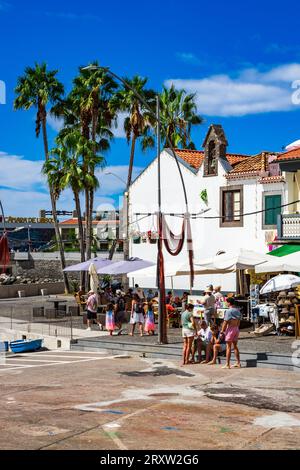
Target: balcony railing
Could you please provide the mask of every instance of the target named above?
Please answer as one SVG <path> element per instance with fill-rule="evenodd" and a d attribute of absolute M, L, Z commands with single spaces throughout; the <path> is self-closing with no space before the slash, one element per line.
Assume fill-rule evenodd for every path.
<path fill-rule="evenodd" d="M 295 240 L 300 241 L 300 214 L 283 214 L 278 216 L 278 222 L 277 226 L 278 234 L 278 240 Z"/>

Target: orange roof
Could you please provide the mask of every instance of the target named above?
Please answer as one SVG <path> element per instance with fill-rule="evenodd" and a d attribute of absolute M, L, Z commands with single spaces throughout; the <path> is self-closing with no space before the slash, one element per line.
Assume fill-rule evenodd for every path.
<path fill-rule="evenodd" d="M 193 150 L 185 149 L 176 149 L 177 156 L 187 162 L 189 165 L 198 170 L 202 164 L 204 159 L 204 151 Z M 230 153 L 225 155 L 230 164 L 233 166 L 251 157 L 248 155 L 236 154 L 232 154 Z"/>
<path fill-rule="evenodd" d="M 278 156 L 277 161 L 291 160 L 296 159 L 300 159 L 300 148 L 296 149 L 294 149 L 284 153 Z"/>
<path fill-rule="evenodd" d="M 119 220 L 104 220 L 96 221 L 98 220 L 93 220 L 92 223 L 94 225 L 103 224 L 101 225 L 106 225 L 119 224 Z M 78 220 L 77 218 L 73 218 L 71 219 L 70 219 L 60 222 L 59 225 L 73 225 L 77 226 L 78 224 Z M 86 223 L 84 219 L 83 222 L 84 225 Z"/>
<path fill-rule="evenodd" d="M 255 156 L 247 158 L 242 161 L 236 165 L 232 171 L 231 170 L 230 175 L 233 175 L 239 173 L 251 173 L 256 174 L 264 170 L 265 168 L 265 154 L 260 154 Z"/>

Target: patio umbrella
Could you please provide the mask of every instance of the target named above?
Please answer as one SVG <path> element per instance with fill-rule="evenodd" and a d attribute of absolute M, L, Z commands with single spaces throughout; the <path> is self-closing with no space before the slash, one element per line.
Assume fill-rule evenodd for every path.
<path fill-rule="evenodd" d="M 269 259 L 268 255 L 258 253 L 253 251 L 241 249 L 236 249 L 238 250 L 223 252 L 222 254 L 214 256 L 210 258 L 200 259 L 195 259 L 194 266 L 196 275 L 207 274 L 224 274 L 241 270 L 254 268 L 255 266 L 268 260 Z M 188 275 L 189 269 L 188 265 L 184 265 L 178 270 L 177 275 Z"/>
<path fill-rule="evenodd" d="M 156 278 L 157 274 L 157 266 L 156 264 L 149 267 L 132 272 L 128 273 L 127 276 L 129 278 L 133 278 L 137 277 L 142 278 Z M 175 276 L 182 263 L 179 263 L 165 262 L 165 267 L 164 272 L 166 277 L 171 277 Z"/>
<path fill-rule="evenodd" d="M 126 274 L 151 266 L 155 265 L 155 263 L 145 260 L 138 258 L 129 258 L 128 260 L 120 261 L 107 266 L 102 268 L 97 269 L 97 274 L 117 275 L 121 275 Z"/>
<path fill-rule="evenodd" d="M 93 292 L 97 292 L 99 285 L 99 280 L 96 267 L 94 263 L 91 263 L 89 267 L 90 283 L 90 287 Z"/>
<path fill-rule="evenodd" d="M 300 277 L 290 274 L 282 274 L 284 275 L 280 275 L 276 276 L 268 281 L 267 282 L 260 290 L 260 294 L 266 294 L 279 291 L 285 290 L 296 287 L 296 286 L 300 285 Z"/>
<path fill-rule="evenodd" d="M 281 272 L 285 271 L 296 272 L 300 272 L 300 252 L 298 251 L 285 256 L 279 257 L 272 256 L 268 255 L 269 259 L 267 262 L 257 266 L 255 269 L 256 273 L 275 272 Z"/>
<path fill-rule="evenodd" d="M 106 259 L 102 259 L 98 257 L 96 257 L 91 259 L 84 262 L 73 265 L 68 267 L 63 270 L 66 272 L 85 271 L 89 271 L 89 268 L 92 263 L 96 266 L 96 269 L 98 269 L 114 263 L 116 262 Z"/>

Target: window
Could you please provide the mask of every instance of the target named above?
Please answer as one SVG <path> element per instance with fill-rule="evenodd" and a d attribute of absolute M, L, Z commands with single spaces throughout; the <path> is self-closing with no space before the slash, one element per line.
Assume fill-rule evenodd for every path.
<path fill-rule="evenodd" d="M 280 207 L 282 203 L 281 195 L 264 195 L 264 207 L 265 211 L 263 214 L 263 224 L 264 228 L 271 228 L 271 226 L 277 227 L 277 218 L 280 213 L 281 215 L 281 209 Z"/>
<path fill-rule="evenodd" d="M 217 173 L 217 167 L 216 150 L 216 146 L 214 141 L 210 141 L 212 142 L 209 142 L 208 153 L 208 165 L 207 172 L 208 170 L 208 175 L 216 175 Z"/>
<path fill-rule="evenodd" d="M 228 188 L 221 188 L 220 198 L 221 214 L 222 218 L 220 224 L 221 227 L 226 227 L 243 226 L 243 218 L 241 214 L 243 213 L 243 186 L 235 186 Z"/>

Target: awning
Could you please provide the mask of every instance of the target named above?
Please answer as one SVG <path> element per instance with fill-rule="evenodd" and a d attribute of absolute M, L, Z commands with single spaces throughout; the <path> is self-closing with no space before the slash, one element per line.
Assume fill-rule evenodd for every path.
<path fill-rule="evenodd" d="M 268 253 L 268 255 L 270 255 L 278 257 L 286 256 L 287 255 L 300 251 L 300 245 L 294 245 L 290 244 L 292 245 L 284 245 Z"/>

